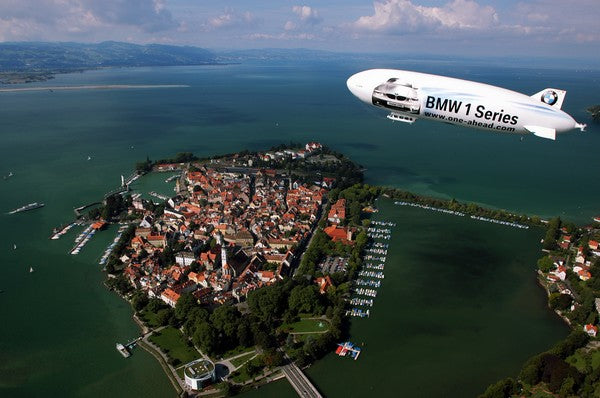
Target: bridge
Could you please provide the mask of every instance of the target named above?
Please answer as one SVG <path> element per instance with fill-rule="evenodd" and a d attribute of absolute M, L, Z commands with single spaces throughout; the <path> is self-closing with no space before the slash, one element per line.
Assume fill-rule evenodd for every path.
<path fill-rule="evenodd" d="M 288 380 L 297 393 L 301 398 L 322 398 L 322 396 L 302 371 L 292 362 L 288 364 L 281 367 L 283 371 L 285 376 Z"/>

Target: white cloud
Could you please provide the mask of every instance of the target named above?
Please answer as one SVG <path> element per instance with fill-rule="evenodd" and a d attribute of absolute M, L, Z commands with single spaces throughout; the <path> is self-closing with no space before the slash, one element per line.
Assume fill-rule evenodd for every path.
<path fill-rule="evenodd" d="M 97 35 L 105 39 L 115 39 L 133 33 L 143 34 L 167 31 L 178 27 L 179 23 L 167 8 L 163 0 L 132 0 L 128 1 L 114 0 L 2 0 L 2 12 L 0 16 L 0 38 L 7 40 L 54 40 L 93 39 Z M 21 29 L 26 25 L 30 30 Z"/>
<path fill-rule="evenodd" d="M 298 27 L 297 26 L 294 22 L 290 21 L 287 21 L 284 26 L 284 29 L 287 31 L 294 30 Z"/>
<path fill-rule="evenodd" d="M 226 9 L 222 14 L 209 20 L 208 22 L 208 26 L 213 29 L 229 28 L 247 26 L 255 24 L 256 20 L 252 13 L 248 12 L 240 13 L 232 9 Z"/>
<path fill-rule="evenodd" d="M 456 30 L 477 29 L 485 29 L 498 24 L 498 16 L 496 10 L 490 6 L 482 6 L 471 0 L 454 0 L 441 7 L 429 7 L 417 5 L 409 0 L 387 0 L 386 2 L 374 2 L 374 15 L 361 17 L 353 23 L 353 27 L 359 30 L 378 32 L 401 33 L 411 33 L 444 29 Z"/>
<path fill-rule="evenodd" d="M 301 21 L 307 23 L 312 24 L 316 24 L 321 22 L 321 18 L 316 10 L 309 6 L 304 5 L 300 6 L 295 4 L 292 9 L 293 12 L 298 15 Z"/>

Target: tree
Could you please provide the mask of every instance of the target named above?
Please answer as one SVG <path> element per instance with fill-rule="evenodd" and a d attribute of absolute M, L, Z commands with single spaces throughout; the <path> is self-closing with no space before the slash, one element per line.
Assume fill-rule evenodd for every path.
<path fill-rule="evenodd" d="M 553 250 L 557 247 L 557 243 L 556 239 L 558 238 L 559 231 L 561 224 L 561 219 L 557 217 L 552 219 L 548 222 L 548 226 L 546 234 L 544 239 L 543 248 L 547 250 Z"/>
<path fill-rule="evenodd" d="M 191 309 L 197 306 L 196 298 L 190 293 L 183 293 L 180 297 L 176 304 L 175 309 L 175 317 L 179 320 L 184 320 L 187 316 Z"/>
<path fill-rule="evenodd" d="M 251 346 L 254 342 L 250 325 L 248 321 L 248 317 L 243 317 L 240 321 L 237 330 L 237 337 L 239 344 L 245 347 Z"/>
<path fill-rule="evenodd" d="M 148 304 L 149 302 L 148 296 L 142 291 L 137 290 L 134 294 L 131 301 L 133 307 L 136 312 L 142 311 Z"/>
<path fill-rule="evenodd" d="M 222 305 L 214 310 L 210 317 L 210 321 L 215 329 L 222 337 L 222 341 L 226 347 L 237 343 L 237 334 L 239 322 L 241 315 L 235 307 L 228 305 Z"/>
<path fill-rule="evenodd" d="M 153 299 L 150 299 L 148 304 L 146 307 L 147 310 L 155 314 L 161 309 L 164 308 L 165 304 L 159 299 L 155 298 L 151 298 Z"/>
<path fill-rule="evenodd" d="M 556 310 L 563 311 L 567 309 L 571 306 L 572 302 L 572 298 L 566 294 L 561 294 L 555 293 L 550 296 L 549 301 L 550 308 Z"/>
<path fill-rule="evenodd" d="M 157 314 L 157 321 L 161 326 L 165 326 L 169 324 L 174 314 L 172 309 L 170 308 L 164 308 L 160 310 L 159 310 Z"/>
<path fill-rule="evenodd" d="M 507 378 L 502 380 L 501 380 L 496 383 L 489 386 L 483 394 L 478 397 L 480 398 L 508 398 L 515 394 L 519 393 L 519 385 L 516 381 L 511 378 Z"/>
<path fill-rule="evenodd" d="M 217 334 L 215 329 L 207 321 L 198 325 L 193 335 L 192 339 L 195 345 L 196 345 L 204 352 L 208 354 L 214 354 L 216 350 L 217 344 Z"/>
<path fill-rule="evenodd" d="M 550 270 L 554 268 L 554 264 L 552 260 L 549 256 L 544 256 L 537 261 L 538 268 L 543 272 L 546 273 L 550 271 Z"/>
<path fill-rule="evenodd" d="M 209 315 L 208 311 L 197 306 L 190 309 L 185 320 L 183 327 L 186 336 L 191 337 L 193 336 L 196 330 L 199 325 L 208 321 Z"/>
<path fill-rule="evenodd" d="M 319 295 L 317 291 L 317 287 L 313 285 L 303 287 L 301 286 L 297 286 L 292 289 L 290 293 L 288 302 L 289 308 L 297 313 L 312 313 L 316 306 L 319 302 Z"/>

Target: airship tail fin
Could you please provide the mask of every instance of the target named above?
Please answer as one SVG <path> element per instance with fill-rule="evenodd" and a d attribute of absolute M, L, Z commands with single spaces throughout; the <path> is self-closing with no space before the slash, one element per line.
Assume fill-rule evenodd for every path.
<path fill-rule="evenodd" d="M 556 139 L 556 130 L 551 128 L 544 127 L 538 126 L 524 126 L 525 129 L 537 136 L 543 138 L 554 140 Z"/>
<path fill-rule="evenodd" d="M 542 102 L 555 108 L 561 109 L 564 99 L 566 95 L 566 91 L 558 89 L 551 88 L 547 88 L 531 96 L 534 99 Z"/>

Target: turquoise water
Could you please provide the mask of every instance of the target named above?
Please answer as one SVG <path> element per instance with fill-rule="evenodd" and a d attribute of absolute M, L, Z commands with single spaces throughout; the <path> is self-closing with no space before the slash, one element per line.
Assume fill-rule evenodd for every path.
<path fill-rule="evenodd" d="M 203 156 L 246 149 L 259 150 L 281 142 L 317 140 L 343 152 L 367 168 L 366 178 L 370 182 L 547 216 L 558 214 L 582 223 L 598 212 L 597 202 L 600 186 L 589 179 L 599 171 L 594 149 L 600 144 L 598 125 L 590 126 L 587 133 L 569 133 L 552 142 L 528 136 L 522 141 L 510 135 L 498 135 L 420 121 L 411 127 L 390 123 L 382 114 L 353 98 L 344 86 L 346 77 L 368 67 L 397 67 L 469 78 L 533 93 L 549 86 L 568 89 L 564 109 L 580 121 L 586 121 L 585 107 L 594 103 L 599 83 L 599 72 L 539 70 L 412 62 L 383 65 L 367 61 L 345 60 L 336 63 L 113 69 L 58 76 L 44 85 L 113 84 L 186 84 L 181 88 L 0 93 L 0 175 L 15 174 L 1 183 L 1 213 L 34 201 L 47 203 L 44 208 L 11 216 L 0 214 L 0 290 L 0 395 L 13 397 L 56 396 L 143 395 L 161 397 L 174 394 L 159 365 L 141 349 L 126 361 L 114 350 L 114 343 L 138 335 L 128 306 L 102 286 L 103 276 L 96 262 L 116 230 L 99 233 L 78 256 L 67 255 L 78 228 L 57 241 L 47 240 L 52 228 L 71 220 L 73 207 L 92 202 L 120 183 L 120 174 L 130 174 L 136 161 L 172 156 L 182 150 Z M 423 260 L 439 272 L 431 279 L 417 272 L 388 276 L 378 309 L 367 323 L 354 323 L 352 335 L 363 336 L 371 354 L 352 364 L 328 357 L 309 372 L 327 396 L 343 396 L 345 390 L 332 387 L 332 380 L 353 365 L 362 369 L 378 360 L 402 374 L 418 375 L 428 362 L 440 362 L 451 369 L 435 368 L 441 385 L 456 384 L 462 369 L 477 352 L 475 364 L 495 363 L 493 372 L 482 365 L 470 367 L 469 391 L 474 393 L 496 378 L 515 371 L 529 354 L 545 348 L 565 333 L 563 325 L 544 310 L 543 293 L 536 285 L 528 264 L 535 254 L 526 254 L 522 263 L 495 252 L 509 251 L 516 257 L 529 250 L 537 251 L 538 232 L 525 232 L 527 244 L 513 250 L 501 243 L 517 232 L 496 226 L 469 227 L 439 214 L 408 213 L 407 240 L 394 241 L 394 252 L 414 268 Z M 443 246 L 448 256 L 436 255 L 426 234 L 433 229 L 451 238 L 464 229 L 459 242 L 474 248 L 472 240 L 484 233 L 498 237 L 473 255 L 494 259 L 492 271 L 479 262 L 470 267 L 467 281 L 453 258 L 467 258 L 468 249 L 461 246 Z M 406 360 L 389 363 L 375 340 L 394 345 L 399 356 L 409 342 L 423 346 L 421 353 Z M 500 343 L 487 344 L 472 335 L 503 336 L 511 324 L 520 326 L 512 332 L 521 350 L 508 351 Z M 414 320 L 389 337 L 389 320 L 424 317 L 421 326 Z M 492 285 L 494 293 L 509 292 L 490 311 L 492 293 L 476 293 L 478 284 Z M 408 315 L 388 304 L 399 298 L 406 299 L 415 313 Z M 417 391 L 423 379 L 413 376 L 404 384 L 409 391 Z M 509 262 L 513 279 L 496 272 Z M 391 286 L 405 287 L 406 293 L 386 290 Z M 409 298 L 410 288 L 427 295 Z M 490 326 L 490 313 L 498 319 L 499 326 Z M 391 218 L 406 210 L 389 208 Z M 454 287 L 458 281 L 464 283 L 469 293 Z M 159 188 L 161 179 L 146 183 Z M 446 323 L 456 318 L 463 327 Z"/>

